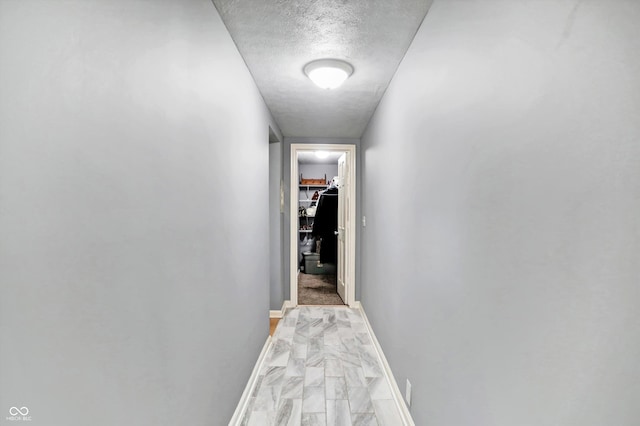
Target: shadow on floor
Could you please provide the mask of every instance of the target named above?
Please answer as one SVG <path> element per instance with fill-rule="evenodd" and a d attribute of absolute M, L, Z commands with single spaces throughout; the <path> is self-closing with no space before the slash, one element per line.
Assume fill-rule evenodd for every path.
<path fill-rule="evenodd" d="M 298 280 L 298 305 L 344 305 L 343 301 L 337 293 L 336 275 L 317 275 L 300 273 Z"/>

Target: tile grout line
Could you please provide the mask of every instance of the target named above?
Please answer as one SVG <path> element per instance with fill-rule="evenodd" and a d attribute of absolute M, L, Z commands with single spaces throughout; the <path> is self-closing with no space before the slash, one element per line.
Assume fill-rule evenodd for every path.
<path fill-rule="evenodd" d="M 256 387 L 256 398 L 262 398 L 251 408 L 263 408 L 246 414 L 260 413 L 260 415 L 242 423 L 266 425 L 278 419 L 279 409 L 286 399 L 300 399 L 300 416 L 311 420 L 324 418 L 325 422 L 329 420 L 329 404 L 333 407 L 332 416 L 344 417 L 343 413 L 347 413 L 348 421 L 352 422 L 356 419 L 372 420 L 381 425 L 375 402 L 381 400 L 392 402 L 393 396 L 373 399 L 372 389 L 376 389 L 377 396 L 393 394 L 385 369 L 375 351 L 375 344 L 365 317 L 360 309 L 344 307 L 326 307 L 300 308 L 291 316 L 291 310 L 287 312 L 275 330 L 272 350 L 264 364 L 260 375 L 264 377 L 270 372 L 276 376 L 270 376 L 269 386 L 262 380 Z M 314 411 L 304 412 L 305 399 L 308 395 L 306 383 L 310 357 L 315 357 L 312 364 L 323 369 L 320 376 L 323 380 L 322 391 L 318 396 L 324 398 L 324 412 L 317 412 L 319 400 L 306 404 Z M 353 367 L 360 378 L 355 383 L 352 375 L 351 382 L 359 388 L 355 394 L 364 406 L 353 407 L 351 387 L 347 383 L 347 374 L 345 356 L 354 358 L 357 362 Z M 294 378 L 300 380 L 300 395 L 290 393 L 288 398 L 283 397 L 286 385 Z M 337 394 L 333 395 L 333 400 L 328 398 L 329 380 L 335 388 L 339 382 L 338 378 L 342 383 L 345 394 L 343 399 L 336 398 Z M 283 419 L 291 421 L 294 412 L 293 407 Z M 276 387 L 270 391 L 260 395 L 260 389 Z M 296 360 L 302 361 L 302 369 L 293 368 L 299 364 Z M 387 405 L 383 411 L 392 416 L 390 409 Z M 329 359 L 332 376 L 327 376 Z M 304 352 L 304 358 L 294 358 L 294 351 L 298 356 Z M 353 408 L 365 411 L 357 413 L 352 412 Z M 313 340 L 313 351 L 309 352 L 311 340 Z M 331 340 L 324 340 L 328 331 Z M 273 405 L 274 413 L 267 410 Z M 384 389 L 379 388 L 380 383 L 384 383 Z M 334 339 L 340 344 L 332 345 Z M 333 345 L 335 349 L 327 351 Z M 273 397 L 273 403 L 267 402 Z M 395 408 L 393 412 L 400 414 Z M 318 356 L 322 362 L 317 362 Z M 296 320 L 291 324 L 294 316 Z M 362 335 L 368 337 L 363 340 Z M 318 376 L 316 371 L 313 376 Z"/>

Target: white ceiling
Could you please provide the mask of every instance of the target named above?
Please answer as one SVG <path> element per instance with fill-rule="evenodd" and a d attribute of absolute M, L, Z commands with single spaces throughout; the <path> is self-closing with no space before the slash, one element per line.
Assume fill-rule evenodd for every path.
<path fill-rule="evenodd" d="M 433 0 L 212 0 L 253 76 L 255 81 L 284 136 L 293 137 L 317 137 L 356 138 L 360 137 L 429 8 Z M 333 58 L 346 60 L 354 66 L 354 73 L 340 88 L 329 91 L 318 88 L 304 75 L 303 68 L 306 63 L 320 58 Z"/>
<path fill-rule="evenodd" d="M 327 157 L 322 159 L 317 157 L 314 152 L 304 151 L 298 153 L 298 160 L 300 164 L 338 164 L 338 160 L 340 156 L 344 154 L 344 152 L 337 152 L 333 151 L 331 152 L 327 152 Z"/>

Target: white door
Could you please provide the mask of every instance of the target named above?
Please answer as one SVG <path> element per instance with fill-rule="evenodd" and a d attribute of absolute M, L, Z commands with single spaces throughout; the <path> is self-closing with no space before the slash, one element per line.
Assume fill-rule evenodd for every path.
<path fill-rule="evenodd" d="M 348 189 L 349 176 L 348 163 L 346 160 L 347 152 L 339 158 L 338 163 L 338 223 L 337 238 L 338 242 L 337 265 L 337 292 L 346 305 L 346 294 L 345 285 L 347 274 L 346 250 L 345 231 L 349 215 L 347 211 L 349 187 Z"/>

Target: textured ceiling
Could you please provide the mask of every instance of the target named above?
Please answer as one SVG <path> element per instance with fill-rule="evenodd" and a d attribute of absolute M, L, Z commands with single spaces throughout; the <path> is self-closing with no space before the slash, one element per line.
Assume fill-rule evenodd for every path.
<path fill-rule="evenodd" d="M 356 138 L 360 137 L 433 0 L 212 0 L 215 5 L 253 76 L 255 81 L 284 136 L 295 137 L 327 137 Z M 304 75 L 303 68 L 306 63 L 321 58 L 343 59 L 352 64 L 355 70 L 352 76 L 340 88 L 329 91 L 318 88 Z"/>

